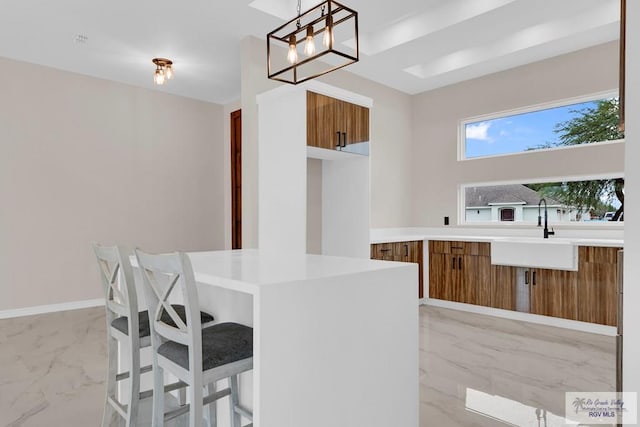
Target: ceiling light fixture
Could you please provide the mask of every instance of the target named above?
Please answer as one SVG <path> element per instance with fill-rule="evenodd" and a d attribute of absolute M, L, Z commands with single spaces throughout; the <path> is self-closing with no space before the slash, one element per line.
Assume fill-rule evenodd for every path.
<path fill-rule="evenodd" d="M 153 58 L 152 61 L 156 66 L 156 69 L 154 75 L 154 83 L 158 85 L 162 85 L 167 81 L 165 80 L 170 80 L 174 77 L 173 64 L 171 60 L 164 58 Z"/>
<path fill-rule="evenodd" d="M 332 0 L 326 0 L 301 14 L 301 0 L 297 0 L 297 17 L 267 34 L 267 58 L 268 78 L 286 83 L 297 84 L 320 76 L 359 61 L 358 20 L 358 12 Z M 321 38 L 322 42 L 320 51 L 316 47 L 316 37 Z M 341 43 L 336 43 L 336 36 L 340 39 Z M 300 54 L 298 50 L 300 46 L 304 46 Z"/>

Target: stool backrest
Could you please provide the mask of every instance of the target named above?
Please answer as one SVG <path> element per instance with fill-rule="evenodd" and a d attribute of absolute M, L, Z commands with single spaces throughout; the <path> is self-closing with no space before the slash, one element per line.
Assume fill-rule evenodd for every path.
<path fill-rule="evenodd" d="M 134 340 L 139 339 L 138 333 L 139 329 L 138 303 L 132 269 L 128 256 L 128 252 L 121 247 L 117 246 L 103 246 L 95 244 L 93 247 L 97 260 L 99 268 L 103 291 L 105 296 L 105 304 L 107 316 L 107 325 L 111 325 L 111 323 L 116 317 L 125 316 L 128 318 L 128 325 L 129 337 Z"/>
<path fill-rule="evenodd" d="M 191 371 L 202 368 L 202 343 L 200 309 L 194 275 L 190 261 L 187 255 L 183 253 L 179 253 L 155 255 L 145 253 L 136 248 L 135 254 L 142 273 L 145 297 L 149 311 L 153 347 L 157 348 L 160 340 L 170 340 L 188 346 Z M 180 317 L 171 305 L 169 298 L 175 291 L 181 294 L 186 313 L 186 324 Z M 176 326 L 169 324 L 162 320 L 162 315 L 166 312 Z"/>

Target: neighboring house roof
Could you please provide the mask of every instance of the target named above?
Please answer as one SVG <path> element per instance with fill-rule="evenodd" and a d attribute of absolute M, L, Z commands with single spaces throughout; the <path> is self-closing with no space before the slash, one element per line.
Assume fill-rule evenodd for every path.
<path fill-rule="evenodd" d="M 479 207 L 499 204 L 504 205 L 510 204 L 519 205 L 533 205 L 537 206 L 541 197 L 539 193 L 523 185 L 517 184 L 511 185 L 488 186 L 476 187 L 467 187 L 465 191 L 465 207 Z M 547 205 L 561 205 L 561 203 L 555 200 L 547 198 Z"/>

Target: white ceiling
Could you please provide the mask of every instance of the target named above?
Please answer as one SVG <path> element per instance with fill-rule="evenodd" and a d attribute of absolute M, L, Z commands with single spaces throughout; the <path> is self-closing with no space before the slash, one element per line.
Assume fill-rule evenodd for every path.
<path fill-rule="evenodd" d="M 0 56 L 34 63 L 115 81 L 217 103 L 225 103 L 240 99 L 240 40 L 252 34 L 263 39 L 268 32 L 296 15 L 296 0 L 172 0 L 0 0 Z M 344 0 L 344 4 L 358 11 L 361 42 L 360 62 L 346 68 L 351 72 L 411 94 L 417 93 L 617 39 L 619 34 L 619 0 Z M 176 79 L 161 87 L 155 86 L 152 81 L 154 67 L 150 60 L 157 56 L 168 57 L 175 62 Z M 320 0 L 302 0 L 303 11 L 317 4 Z M 75 41 L 79 33 L 87 37 L 85 44 Z"/>

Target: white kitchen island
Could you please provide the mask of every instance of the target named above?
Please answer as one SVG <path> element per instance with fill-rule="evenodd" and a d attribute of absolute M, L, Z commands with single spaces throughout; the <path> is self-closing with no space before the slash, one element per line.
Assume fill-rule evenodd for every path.
<path fill-rule="evenodd" d="M 418 273 L 417 265 L 359 259 L 312 255 L 268 253 L 254 250 L 190 253 L 202 308 L 212 312 L 218 321 L 237 321 L 254 326 L 254 361 L 253 380 L 241 382 L 241 386 L 247 384 L 241 398 L 254 412 L 254 426 L 259 427 L 418 427 L 418 302 L 415 295 Z"/>

